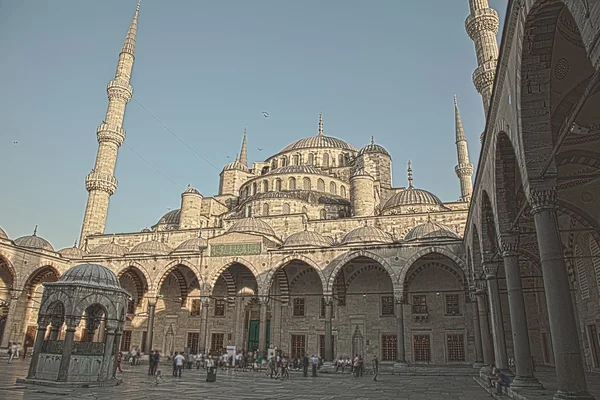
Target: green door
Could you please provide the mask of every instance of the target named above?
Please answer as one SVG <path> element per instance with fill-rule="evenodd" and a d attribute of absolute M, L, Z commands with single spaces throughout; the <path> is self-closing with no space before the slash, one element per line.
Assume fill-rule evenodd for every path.
<path fill-rule="evenodd" d="M 248 350 L 254 351 L 259 348 L 260 324 L 260 320 L 251 320 L 250 323 L 248 339 Z M 270 341 L 270 320 L 267 320 L 267 348 L 269 347 Z"/>

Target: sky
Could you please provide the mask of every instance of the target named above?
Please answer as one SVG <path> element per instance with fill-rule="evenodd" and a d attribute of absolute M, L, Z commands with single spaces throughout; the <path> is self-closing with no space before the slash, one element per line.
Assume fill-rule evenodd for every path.
<path fill-rule="evenodd" d="M 155 224 L 165 212 L 180 207 L 180 194 L 190 183 L 206 197 L 217 194 L 220 170 L 239 152 L 244 126 L 248 126 L 248 160 L 261 162 L 295 140 L 318 134 L 318 113 L 323 112 L 325 134 L 348 141 L 358 148 L 369 143 L 372 135 L 392 156 L 394 186 L 406 186 L 406 162 L 411 159 L 415 186 L 432 192 L 445 201 L 457 201 L 461 192 L 454 170 L 457 160 L 454 136 L 453 96 L 456 92 L 472 163 L 476 166 L 480 149 L 479 137 L 485 125 L 482 102 L 470 79 L 477 65 L 473 43 L 465 32 L 464 21 L 469 11 L 467 0 L 376 0 L 281 1 L 277 0 L 175 0 L 171 1 L 143 0 L 140 11 L 135 63 L 132 78 L 135 98 L 128 103 L 124 124 L 128 137 L 119 151 L 116 173 L 120 186 L 111 198 L 106 233 L 135 232 Z M 79 236 L 87 198 L 84 180 L 93 166 L 97 150 L 96 127 L 103 121 L 107 104 L 106 85 L 114 76 L 119 53 L 136 6 L 137 0 L 79 1 L 0 0 L 0 89 L 0 225 L 12 239 L 31 234 L 38 224 L 38 234 L 51 242 L 56 249 L 70 247 Z M 490 0 L 490 5 L 499 12 L 503 24 L 507 0 Z"/>

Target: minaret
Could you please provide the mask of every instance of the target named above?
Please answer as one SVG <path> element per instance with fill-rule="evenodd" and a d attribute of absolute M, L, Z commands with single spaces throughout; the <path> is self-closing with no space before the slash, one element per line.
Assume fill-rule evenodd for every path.
<path fill-rule="evenodd" d="M 117 186 L 117 181 L 114 174 L 118 150 L 125 139 L 125 132 L 122 128 L 126 105 L 133 95 L 133 89 L 130 82 L 134 59 L 140 0 L 138 4 L 119 56 L 115 79 L 109 82 L 107 87 L 108 105 L 104 122 L 97 127 L 98 150 L 95 165 L 90 174 L 86 176 L 86 188 L 89 192 L 80 239 L 80 246 L 84 245 L 86 236 L 104 233 L 110 196 L 115 193 Z"/>
<path fill-rule="evenodd" d="M 469 0 L 470 13 L 465 22 L 466 31 L 475 45 L 478 66 L 473 75 L 473 82 L 475 87 L 482 97 L 485 115 L 487 115 L 491 99 L 492 91 L 498 56 L 498 48 L 496 36 L 499 25 L 499 17 L 496 11 L 489 7 L 488 0 Z"/>
<path fill-rule="evenodd" d="M 247 150 L 247 141 L 246 136 L 247 138 L 247 124 L 244 128 L 244 132 L 242 145 L 241 148 L 239 161 L 245 166 L 247 167 L 248 165 Z"/>
<path fill-rule="evenodd" d="M 324 136 L 323 129 L 323 118 L 322 113 L 320 113 L 319 118 L 318 135 L 319 136 Z"/>
<path fill-rule="evenodd" d="M 413 178 L 412 169 L 411 165 L 412 165 L 410 160 L 408 160 L 408 166 L 407 170 L 408 176 L 408 181 L 409 185 L 407 189 L 413 189 Z"/>
<path fill-rule="evenodd" d="M 473 189 L 472 180 L 472 176 L 474 169 L 473 165 L 470 162 L 468 154 L 468 146 L 458 108 L 456 95 L 454 95 L 455 121 L 455 129 L 458 163 L 455 168 L 455 171 L 460 181 L 461 192 L 461 196 L 460 200 L 466 202 L 470 201 Z"/>

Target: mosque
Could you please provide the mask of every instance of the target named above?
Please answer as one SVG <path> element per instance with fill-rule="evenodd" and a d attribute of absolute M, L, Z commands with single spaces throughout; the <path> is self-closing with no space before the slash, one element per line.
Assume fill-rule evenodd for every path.
<path fill-rule="evenodd" d="M 105 233 L 109 200 L 118 187 L 114 172 L 119 148 L 125 139 L 124 113 L 133 92 L 130 82 L 134 61 L 139 3 L 119 55 L 115 78 L 107 84 L 108 110 L 97 130 L 98 151 L 94 167 L 84 180 L 89 195 L 78 247 L 57 250 L 38 234 L 13 239 L 0 229 L 0 299 L 2 348 L 10 341 L 33 344 L 43 283 L 57 281 L 69 268 L 82 263 L 100 264 L 112 270 L 131 297 L 120 341 L 121 351 L 137 348 L 168 353 L 185 349 L 217 353 L 234 345 L 236 350 L 280 349 L 293 358 L 309 352 L 329 360 L 361 354 L 368 360 L 377 355 L 384 369 L 396 372 L 410 364 L 472 365 L 485 371 L 493 363 L 509 372 L 508 358 L 516 359 L 515 387 L 538 386 L 531 363 L 556 365 L 560 391 L 587 396 L 583 370 L 600 368 L 600 324 L 597 319 L 600 294 L 600 255 L 597 211 L 585 211 L 597 201 L 600 152 L 593 152 L 600 139 L 597 111 L 600 49 L 598 31 L 591 22 L 600 18 L 599 4 L 582 13 L 578 2 L 552 0 L 520 2 L 509 1 L 500 52 L 496 40 L 500 20 L 486 0 L 469 0 L 470 12 L 464 25 L 476 48 L 478 65 L 472 79 L 483 100 L 487 121 L 475 183 L 456 97 L 454 102 L 459 200 L 446 202 L 415 184 L 409 161 L 406 186 L 393 186 L 391 154 L 372 139 L 360 149 L 327 131 L 321 114 L 314 133 L 295 141 L 263 161 L 248 162 L 246 130 L 238 157 L 222 169 L 218 194 L 207 196 L 190 187 L 181 194 L 181 207 L 162 216 L 148 229 L 125 233 Z M 103 341 L 103 327 L 80 324 L 76 329 L 75 340 Z M 569 129 L 544 138 L 540 132 L 559 129 L 563 120 L 570 121 Z M 568 169 L 574 163 L 586 170 Z M 545 170 L 535 165 L 548 161 Z"/>

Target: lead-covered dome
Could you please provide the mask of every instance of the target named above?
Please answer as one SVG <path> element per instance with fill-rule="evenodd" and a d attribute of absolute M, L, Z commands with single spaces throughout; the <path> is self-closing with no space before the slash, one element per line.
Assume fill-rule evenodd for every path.
<path fill-rule="evenodd" d="M 112 257 L 121 257 L 125 255 L 129 250 L 125 247 L 117 244 L 113 242 L 100 245 L 92 249 L 89 253 L 89 255 L 97 256 Z"/>
<path fill-rule="evenodd" d="M 246 172 L 250 172 L 248 166 L 243 164 L 239 159 L 237 155 L 236 156 L 235 160 L 228 164 L 224 166 L 223 170 L 237 170 Z"/>
<path fill-rule="evenodd" d="M 78 249 L 75 243 L 73 247 L 61 249 L 58 252 L 62 257 L 70 259 L 81 259 L 88 254 L 79 248 Z"/>
<path fill-rule="evenodd" d="M 304 231 L 298 232 L 291 235 L 283 242 L 283 247 L 287 248 L 294 247 L 328 247 L 332 245 L 333 241 L 331 238 L 322 235 L 316 232 L 305 230 Z"/>
<path fill-rule="evenodd" d="M 90 285 L 100 287 L 116 288 L 121 289 L 121 286 L 117 277 L 116 274 L 109 269 L 103 266 L 95 264 L 80 264 L 70 269 L 64 273 L 58 282 L 61 283 L 77 284 Z"/>
<path fill-rule="evenodd" d="M 8 239 L 8 236 L 4 230 L 0 227 L 0 238 L 4 239 Z"/>
<path fill-rule="evenodd" d="M 34 249 L 40 249 L 54 252 L 55 251 L 52 245 L 48 241 L 41 237 L 37 236 L 37 225 L 34 230 L 33 235 L 20 237 L 14 240 L 15 245 L 22 247 Z"/>
<path fill-rule="evenodd" d="M 443 204 L 439 198 L 430 192 L 410 186 L 410 187 L 395 194 L 385 203 L 383 210 L 394 208 L 399 206 L 416 205 L 432 205 L 439 206 Z"/>
<path fill-rule="evenodd" d="M 391 235 L 378 228 L 370 226 L 362 226 L 351 231 L 346 234 L 341 243 L 344 244 L 372 243 L 393 243 L 394 241 Z"/>
<path fill-rule="evenodd" d="M 229 233 L 237 232 L 240 233 L 256 233 L 258 234 L 276 237 L 276 235 L 272 227 L 265 222 L 253 217 L 247 217 L 249 218 L 244 218 L 237 221 L 226 231 Z"/>
<path fill-rule="evenodd" d="M 358 154 L 360 156 L 364 154 L 371 153 L 378 153 L 390 156 L 388 152 L 383 146 L 379 145 L 374 142 L 374 137 L 372 137 L 371 143 L 361 148 Z"/>
<path fill-rule="evenodd" d="M 151 240 L 144 242 L 140 243 L 133 247 L 128 253 L 130 255 L 136 254 L 137 255 L 164 255 L 168 254 L 174 250 L 164 243 L 156 240 Z"/>
<path fill-rule="evenodd" d="M 460 239 L 457 233 L 456 233 L 449 227 L 443 224 L 436 222 L 429 221 L 419 225 L 410 230 L 405 237 L 405 241 L 429 240 L 450 239 Z"/>
<path fill-rule="evenodd" d="M 168 212 L 164 215 L 162 216 L 158 222 L 158 224 L 179 224 L 180 216 L 180 209 L 175 209 Z"/>
<path fill-rule="evenodd" d="M 172 253 L 185 252 L 197 252 L 207 248 L 207 240 L 199 236 L 195 238 L 189 239 L 183 242 L 179 245 L 177 247 Z"/>
<path fill-rule="evenodd" d="M 303 138 L 290 144 L 284 148 L 281 152 L 285 152 L 293 150 L 313 148 L 337 148 L 356 152 L 358 150 L 352 145 L 340 139 L 328 136 L 320 135 L 311 137 Z"/>

